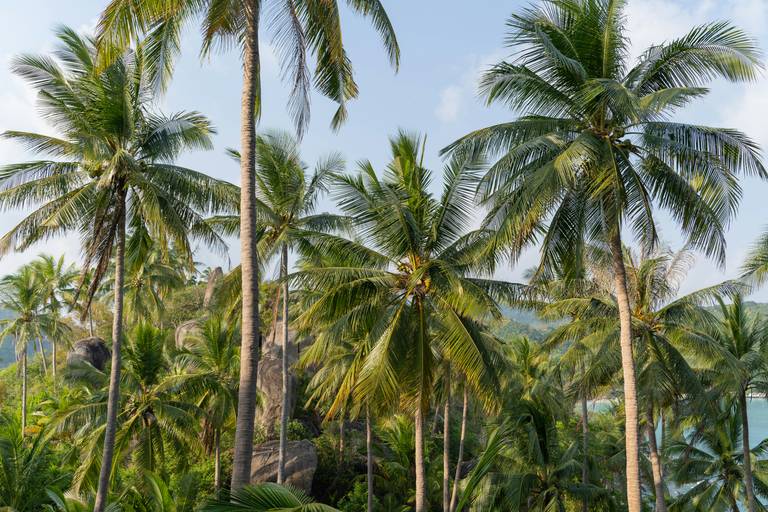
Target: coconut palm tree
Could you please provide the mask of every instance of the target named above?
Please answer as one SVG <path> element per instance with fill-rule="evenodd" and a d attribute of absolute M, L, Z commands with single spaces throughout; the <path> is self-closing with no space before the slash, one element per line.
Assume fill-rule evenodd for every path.
<path fill-rule="evenodd" d="M 183 370 L 182 382 L 179 388 L 180 393 L 191 398 L 198 409 L 204 412 L 202 436 L 207 453 L 213 452 L 214 460 L 214 486 L 217 491 L 221 488 L 221 432 L 229 425 L 235 414 L 236 408 L 239 361 L 237 331 L 218 317 L 212 315 L 202 326 L 199 333 L 193 334 L 185 344 L 185 349 L 177 358 L 176 362 Z"/>
<path fill-rule="evenodd" d="M 114 305 L 109 410 L 107 416 L 102 470 L 96 509 L 101 511 L 106 498 L 117 427 L 123 322 L 123 300 L 126 231 L 144 229 L 155 239 L 165 240 L 191 260 L 190 237 L 195 237 L 224 251 L 223 241 L 202 221 L 204 214 L 235 211 L 239 193 L 235 186 L 174 164 L 180 154 L 189 149 L 210 148 L 212 128 L 205 117 L 195 112 L 182 112 L 166 115 L 156 112 L 153 103 L 154 86 L 149 70 L 154 53 L 144 45 L 128 51 L 106 68 L 98 65 L 95 41 L 77 34 L 67 27 L 56 32 L 60 41 L 56 59 L 26 55 L 13 60 L 13 70 L 29 82 L 38 93 L 40 107 L 57 132 L 56 136 L 25 132 L 5 132 L 5 137 L 26 144 L 33 152 L 49 155 L 53 159 L 32 161 L 6 166 L 0 172 L 0 205 L 4 208 L 35 207 L 32 212 L 0 239 L 0 253 L 24 249 L 41 240 L 73 231 L 82 235 L 84 256 L 83 273 L 92 272 L 83 310 L 87 310 L 111 263 L 114 259 Z"/>
<path fill-rule="evenodd" d="M 756 499 L 750 448 L 747 398 L 752 392 L 765 393 L 768 388 L 768 320 L 746 310 L 741 294 L 737 293 L 731 296 L 732 302 L 727 305 L 722 298 L 718 298 L 720 321 L 715 325 L 705 326 L 705 331 L 721 350 L 707 354 L 711 366 L 711 377 L 716 388 L 735 398 L 740 417 L 742 456 L 745 495 L 749 512 L 754 512 L 759 509 Z"/>
<path fill-rule="evenodd" d="M 39 276 L 32 265 L 24 265 L 17 273 L 9 275 L 0 280 L 0 306 L 10 314 L 7 318 L 0 320 L 0 342 L 10 338 L 14 340 L 17 359 L 21 364 L 21 431 L 23 435 L 27 425 L 28 351 L 30 343 L 39 342 L 51 328 L 51 314 L 45 307 L 45 297 L 46 291 L 45 284 L 40 281 Z M 41 351 L 40 357 L 44 360 L 45 354 Z"/>
<path fill-rule="evenodd" d="M 282 307 L 282 401 L 279 434 L 279 446 L 277 484 L 285 481 L 285 457 L 290 399 L 288 357 L 289 329 L 289 302 L 288 263 L 289 251 L 296 250 L 305 253 L 312 250 L 312 240 L 323 235 L 326 230 L 344 228 L 347 219 L 336 215 L 314 213 L 319 197 L 326 192 L 329 178 L 334 174 L 343 171 L 344 163 L 340 154 L 332 154 L 318 162 L 311 176 L 300 157 L 298 141 L 288 133 L 272 131 L 257 136 L 255 150 L 255 172 L 258 227 L 263 231 L 260 238 L 260 254 L 264 264 L 279 253 Z M 233 227 L 239 228 L 238 219 L 220 218 L 208 220 L 226 231 L 233 231 Z M 232 155 L 239 160 L 239 153 L 232 151 Z"/>
<path fill-rule="evenodd" d="M 707 411 L 711 413 L 704 418 L 698 418 L 699 424 L 693 426 L 680 438 L 671 442 L 668 448 L 673 479 L 685 490 L 669 505 L 672 512 L 685 511 L 738 512 L 744 505 L 748 506 L 747 482 L 744 470 L 746 463 L 744 457 L 748 452 L 754 471 L 752 477 L 757 484 L 755 488 L 762 499 L 768 498 L 768 461 L 765 456 L 768 451 L 768 440 L 764 440 L 752 449 L 744 448 L 742 417 L 739 404 L 731 405 L 723 401 L 716 401 Z"/>
<path fill-rule="evenodd" d="M 288 107 L 300 135 L 309 123 L 310 92 L 312 81 L 308 57 L 316 57 L 314 85 L 319 92 L 339 105 L 331 125 L 338 127 L 347 117 L 346 102 L 359 94 L 351 63 L 343 44 L 338 0 L 321 2 L 277 2 L 257 0 L 237 0 L 233 2 L 183 0 L 171 3 L 161 0 L 144 1 L 138 4 L 131 0 L 111 0 L 101 16 L 99 30 L 107 58 L 113 48 L 125 48 L 141 35 L 147 38 L 156 63 L 153 74 L 162 85 L 172 70 L 174 56 L 179 52 L 179 34 L 186 22 L 200 17 L 203 34 L 202 54 L 206 55 L 216 48 L 238 47 L 243 65 L 240 148 L 242 154 L 240 184 L 242 191 L 240 209 L 241 222 L 242 308 L 242 352 L 232 488 L 237 489 L 249 482 L 256 397 L 256 372 L 258 360 L 258 240 L 255 169 L 256 125 L 261 113 L 260 33 L 265 27 L 271 30 L 286 77 L 292 87 Z M 400 51 L 391 22 L 379 0 L 347 0 L 346 4 L 354 12 L 370 19 L 381 36 L 391 63 L 396 68 L 399 63 Z"/>
<path fill-rule="evenodd" d="M 565 276 L 578 272 L 585 242 L 605 242 L 610 250 L 621 329 L 621 343 L 626 411 L 627 493 L 630 512 L 640 512 L 641 501 L 639 467 L 637 396 L 630 308 L 621 238 L 628 230 L 647 247 L 654 247 L 658 239 L 654 211 L 656 205 L 669 212 L 693 247 L 723 263 L 725 256 L 725 228 L 738 203 L 738 174 L 766 176 L 756 143 L 737 130 L 693 125 L 669 120 L 678 109 L 707 94 L 706 84 L 717 77 L 733 81 L 753 80 L 758 74 L 760 53 L 754 40 L 727 22 L 705 24 L 680 37 L 647 49 L 635 63 L 630 63 L 623 0 L 581 0 L 570 2 L 547 0 L 510 17 L 507 41 L 516 59 L 495 64 L 481 79 L 481 92 L 489 103 L 503 103 L 523 115 L 518 119 L 474 131 L 443 150 L 451 153 L 482 147 L 494 160 L 481 184 L 482 198 L 491 206 L 485 225 L 498 232 L 494 246 L 509 246 L 514 254 L 543 232 L 540 274 L 559 268 Z"/>
<path fill-rule="evenodd" d="M 357 238 L 353 240 L 327 236 L 314 241 L 316 249 L 327 254 L 342 253 L 348 263 L 344 266 L 324 266 L 297 271 L 292 277 L 303 289 L 316 290 L 317 298 L 297 320 L 300 327 L 349 324 L 349 328 L 363 333 L 367 346 L 352 396 L 377 396 L 389 404 L 401 397 L 413 413 L 415 422 L 416 510 L 422 512 L 427 508 L 424 451 L 424 413 L 429 409 L 439 354 L 476 386 L 493 368 L 494 353 L 482 333 L 481 320 L 501 315 L 497 300 L 510 299 L 520 291 L 520 285 L 480 277 L 489 267 L 480 256 L 487 244 L 487 232 L 469 232 L 470 207 L 478 163 L 476 154 L 454 160 L 445 167 L 443 193 L 438 199 L 429 192 L 431 174 L 422 164 L 424 138 L 401 133 L 390 140 L 392 159 L 381 178 L 369 162 L 362 162 L 359 174 L 336 177 L 334 190 L 342 212 L 355 221 Z"/>
<path fill-rule="evenodd" d="M 58 258 L 49 255 L 41 254 L 32 264 L 45 290 L 43 297 L 44 306 L 50 315 L 50 331 L 46 334 L 51 343 L 52 352 L 51 357 L 52 376 L 55 386 L 57 375 L 57 353 L 58 343 L 63 340 L 59 339 L 65 334 L 68 328 L 67 324 L 62 321 L 62 308 L 65 297 L 72 291 L 78 272 L 73 264 L 66 265 L 63 255 Z"/>
<path fill-rule="evenodd" d="M 141 471 L 163 475 L 167 468 L 166 464 L 167 452 L 183 454 L 197 446 L 198 419 L 202 412 L 193 402 L 178 394 L 187 376 L 171 371 L 172 363 L 165 351 L 167 333 L 146 323 L 137 324 L 128 334 L 124 352 L 125 370 L 122 375 L 123 390 L 118 413 L 119 428 L 116 433 L 113 466 L 130 462 Z M 97 386 L 90 395 L 72 404 L 57 416 L 57 427 L 64 430 L 81 430 L 87 433 L 81 440 L 81 463 L 75 475 L 74 487 L 76 491 L 97 486 L 100 476 L 100 447 L 105 441 L 104 418 L 108 411 L 108 390 Z"/>

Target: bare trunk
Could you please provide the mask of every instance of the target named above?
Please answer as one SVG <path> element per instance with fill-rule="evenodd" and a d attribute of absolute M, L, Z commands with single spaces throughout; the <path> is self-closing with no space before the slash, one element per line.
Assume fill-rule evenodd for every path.
<path fill-rule="evenodd" d="M 22 369 L 22 381 L 21 414 L 21 432 L 23 438 L 27 424 L 27 348 L 25 343 L 21 359 Z"/>
<path fill-rule="evenodd" d="M 51 361 L 53 384 L 55 389 L 56 384 L 57 374 L 57 360 L 56 362 L 57 354 L 57 344 L 54 338 L 51 338 L 52 350 L 52 361 Z"/>
<path fill-rule="evenodd" d="M 665 500 L 665 489 L 663 472 L 657 444 L 655 429 L 655 424 L 652 406 L 649 405 L 646 411 L 646 431 L 648 439 L 651 464 L 655 496 L 655 512 L 666 512 L 667 508 Z"/>
<path fill-rule="evenodd" d="M 90 305 L 88 309 L 89 325 L 89 336 L 92 337 L 94 336 L 93 318 L 92 313 L 91 307 Z"/>
<path fill-rule="evenodd" d="M 373 440 L 371 419 L 369 407 L 370 406 L 366 405 L 366 455 L 367 477 L 367 512 L 373 512 L 374 485 L 373 484 L 373 471 L 372 448 Z"/>
<path fill-rule="evenodd" d="M 463 461 L 463 456 L 466 433 L 468 410 L 468 389 L 465 384 L 463 392 L 463 397 L 462 416 L 458 454 L 450 504 L 449 512 L 454 512 L 456 509 L 458 497 L 458 487 L 461 475 L 461 465 Z"/>
<path fill-rule="evenodd" d="M 231 490 L 235 492 L 250 482 L 257 391 L 256 386 L 259 355 L 258 274 L 258 259 L 256 239 L 255 188 L 255 149 L 256 103 L 259 99 L 259 45 L 258 40 L 259 4 L 258 0 L 244 0 L 245 29 L 243 59 L 243 86 L 241 104 L 241 191 L 240 204 L 241 226 L 240 230 L 241 248 L 242 302 L 240 375 L 231 485 Z"/>
<path fill-rule="evenodd" d="M 47 377 L 47 362 L 45 356 L 41 338 L 37 338 L 36 342 L 38 347 L 38 351 L 40 352 L 40 356 L 45 377 L 46 375 Z"/>
<path fill-rule="evenodd" d="M 111 473 L 117 424 L 117 415 L 120 399 L 121 346 L 123 335 L 124 268 L 125 256 L 126 191 L 122 190 L 119 195 L 120 207 L 116 245 L 115 249 L 114 306 L 112 332 L 112 351 L 106 425 L 105 429 L 102 461 L 100 471 L 97 493 L 94 506 L 94 512 L 103 512 L 107 502 Z"/>
<path fill-rule="evenodd" d="M 631 314 L 620 233 L 620 227 L 616 226 L 610 238 L 610 248 L 612 255 L 615 285 L 616 299 L 618 304 L 620 325 L 620 342 L 622 363 L 625 411 L 626 484 L 628 512 L 641 512 L 641 503 L 639 459 L 638 417 L 635 366 L 632 345 Z"/>
<path fill-rule="evenodd" d="M 415 415 L 415 508 L 415 512 L 426 512 L 426 481 L 424 454 L 424 436 L 423 413 L 421 402 L 420 397 Z"/>
<path fill-rule="evenodd" d="M 443 418 L 443 507 L 443 512 L 449 512 L 450 502 L 450 479 L 449 475 L 450 471 L 450 368 L 446 376 L 446 393 Z"/>
<path fill-rule="evenodd" d="M 289 341 L 289 316 L 288 312 L 289 300 L 289 290 L 288 283 L 286 279 L 288 272 L 288 248 L 286 244 L 283 244 L 281 258 L 281 278 L 284 280 L 282 286 L 283 290 L 282 325 L 282 352 L 281 356 L 282 372 L 282 400 L 280 424 L 278 463 L 277 483 L 282 484 L 285 479 L 285 462 L 290 399 L 288 359 Z"/>
<path fill-rule="evenodd" d="M 747 408 L 746 391 L 742 391 L 739 398 L 741 414 L 743 435 L 742 436 L 742 441 L 745 488 L 747 499 L 747 512 L 756 512 L 756 507 L 753 478 L 751 464 L 751 457 L 749 435 L 748 415 Z"/>
<path fill-rule="evenodd" d="M 215 457 L 214 464 L 215 462 L 214 471 L 214 486 L 217 494 L 221 487 L 221 451 L 220 440 L 221 432 L 218 428 L 215 433 L 214 457 Z"/>
<path fill-rule="evenodd" d="M 586 487 L 589 483 L 589 468 L 588 464 L 589 442 L 588 405 L 586 392 L 582 392 L 581 395 L 582 423 L 582 449 L 583 453 L 582 468 L 582 484 Z M 583 497 L 582 508 L 583 512 L 588 512 L 589 508 L 589 500 L 587 496 Z"/>

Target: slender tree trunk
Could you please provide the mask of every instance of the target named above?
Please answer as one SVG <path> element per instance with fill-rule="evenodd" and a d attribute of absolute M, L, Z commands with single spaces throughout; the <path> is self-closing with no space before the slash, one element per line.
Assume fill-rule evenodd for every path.
<path fill-rule="evenodd" d="M 466 434 L 468 411 L 468 388 L 465 384 L 463 392 L 463 397 L 462 416 L 458 454 L 450 504 L 449 512 L 454 512 L 456 509 L 458 498 L 458 487 L 461 475 L 461 465 L 463 461 L 463 457 Z"/>
<path fill-rule="evenodd" d="M 612 255 L 616 297 L 619 311 L 620 329 L 620 342 L 622 363 L 625 411 L 626 484 L 628 512 L 641 512 L 641 502 L 639 458 L 638 417 L 635 367 L 632 344 L 631 312 L 627 286 L 626 275 L 619 226 L 615 226 L 609 242 Z"/>
<path fill-rule="evenodd" d="M 426 512 L 426 481 L 424 454 L 424 414 L 421 396 L 418 400 L 417 410 L 415 414 L 415 473 L 415 512 Z"/>
<path fill-rule="evenodd" d="M 667 508 L 665 500 L 665 488 L 663 472 L 656 438 L 653 408 L 650 403 L 646 410 L 646 431 L 648 439 L 651 464 L 655 496 L 655 512 L 666 512 Z"/>
<path fill-rule="evenodd" d="M 235 492 L 250 482 L 257 389 L 256 389 L 259 354 L 258 275 L 258 259 L 256 239 L 255 188 L 255 128 L 257 120 L 257 104 L 260 94 L 260 73 L 258 31 L 259 15 L 259 2 L 255 0 L 244 0 L 244 17 L 245 27 L 243 61 L 243 85 L 241 105 L 241 189 L 240 206 L 241 226 L 240 230 L 241 248 L 242 302 L 240 378 L 234 447 L 231 490 Z"/>
<path fill-rule="evenodd" d="M 589 462 L 588 458 L 589 450 L 589 443 L 588 404 L 586 392 L 582 392 L 581 396 L 582 422 L 582 448 L 583 452 L 582 471 L 582 484 L 586 487 L 589 483 Z M 589 500 L 587 496 L 583 497 L 582 508 L 583 512 L 588 512 L 589 508 Z"/>
<path fill-rule="evenodd" d="M 25 343 L 21 359 L 22 369 L 22 381 L 21 414 L 21 432 L 23 438 L 27 423 L 27 348 Z"/>
<path fill-rule="evenodd" d="M 446 383 L 445 390 L 446 394 L 445 401 L 443 419 L 443 507 L 443 512 L 449 512 L 450 504 L 450 416 L 450 368 L 446 373 Z"/>
<path fill-rule="evenodd" d="M 221 487 L 221 451 L 220 440 L 221 432 L 218 428 L 213 436 L 215 436 L 214 441 L 215 442 L 214 449 L 215 464 L 214 469 L 214 484 L 215 490 L 217 494 Z"/>
<path fill-rule="evenodd" d="M 93 338 L 94 334 L 93 319 L 91 306 L 88 307 L 89 327 L 89 336 Z"/>
<path fill-rule="evenodd" d="M 285 461 L 287 441 L 287 430 L 289 415 L 289 409 L 290 399 L 288 357 L 289 343 L 289 316 L 288 312 L 289 300 L 289 287 L 286 279 L 288 272 L 288 249 L 287 244 L 283 244 L 281 258 L 281 269 L 280 273 L 283 280 L 282 289 L 283 300 L 282 313 L 282 352 L 281 356 L 282 374 L 282 402 L 280 423 L 279 442 L 278 464 L 277 483 L 282 484 L 285 479 Z"/>
<path fill-rule="evenodd" d="M 121 346 L 123 335 L 124 268 L 125 257 L 126 191 L 122 189 L 119 195 L 120 209 L 118 222 L 115 258 L 114 299 L 114 306 L 112 332 L 112 351 L 107 413 L 102 460 L 98 484 L 98 488 L 94 506 L 94 512 L 103 512 L 107 502 L 114 450 L 114 446 L 117 426 L 117 414 L 120 398 Z"/>
<path fill-rule="evenodd" d="M 45 356 L 41 338 L 37 338 L 36 341 L 42 362 L 43 369 L 45 377 L 46 375 L 47 377 L 47 362 Z"/>
<path fill-rule="evenodd" d="M 749 434 L 748 416 L 746 394 L 746 390 L 740 393 L 739 401 L 742 423 L 742 429 L 743 433 L 742 438 L 743 459 L 744 471 L 745 488 L 747 499 L 747 512 L 756 512 L 756 507 L 753 478 L 751 464 L 751 456 Z"/>
<path fill-rule="evenodd" d="M 372 512 L 373 510 L 374 487 L 373 480 L 373 469 L 372 450 L 373 440 L 371 419 L 369 406 L 366 404 L 366 455 L 367 477 L 367 512 Z"/>
<path fill-rule="evenodd" d="M 57 375 L 57 360 L 56 362 L 57 354 L 57 344 L 54 338 L 51 338 L 52 350 L 52 375 L 54 388 L 55 390 Z"/>

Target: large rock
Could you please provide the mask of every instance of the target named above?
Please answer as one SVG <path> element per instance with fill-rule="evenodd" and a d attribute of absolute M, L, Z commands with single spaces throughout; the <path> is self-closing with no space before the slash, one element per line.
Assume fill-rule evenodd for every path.
<path fill-rule="evenodd" d="M 261 395 L 262 403 L 256 414 L 256 424 L 261 427 L 268 437 L 274 437 L 279 426 L 282 408 L 282 322 L 277 322 L 273 331 L 267 336 L 262 338 L 262 343 L 261 357 L 259 361 L 257 377 L 257 387 Z M 298 347 L 295 331 L 289 330 L 288 350 L 289 380 L 289 394 L 290 410 L 294 406 L 296 393 L 293 392 L 296 386 L 296 379 L 291 369 L 295 364 L 298 358 Z"/>
<path fill-rule="evenodd" d="M 174 333 L 176 349 L 182 349 L 186 347 L 187 340 L 193 337 L 201 335 L 200 321 L 196 320 L 188 320 L 178 325 Z"/>
<path fill-rule="evenodd" d="M 95 337 L 89 337 L 75 342 L 72 347 L 67 356 L 67 366 L 74 366 L 84 363 L 88 363 L 98 370 L 103 371 L 107 362 L 110 358 L 111 354 L 105 343 L 101 338 Z"/>
<path fill-rule="evenodd" d="M 313 478 L 318 464 L 317 452 L 313 443 L 307 440 L 288 441 L 286 447 L 286 484 L 296 487 L 308 493 L 311 492 Z M 251 483 L 276 482 L 279 446 L 278 441 L 270 441 L 254 447 L 252 460 Z"/>

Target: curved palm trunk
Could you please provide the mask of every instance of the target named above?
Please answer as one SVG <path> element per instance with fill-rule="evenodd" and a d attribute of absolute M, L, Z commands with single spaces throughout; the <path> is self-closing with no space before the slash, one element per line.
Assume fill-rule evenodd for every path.
<path fill-rule="evenodd" d="M 47 363 L 44 352 L 44 350 L 41 339 L 37 338 L 36 342 L 38 347 L 38 351 L 40 352 L 40 357 L 41 357 L 44 374 L 46 377 L 47 375 L 47 369 L 48 371 Z"/>
<path fill-rule="evenodd" d="M 652 406 L 649 405 L 646 411 L 646 432 L 648 437 L 650 458 L 651 462 L 655 496 L 655 512 L 666 512 L 667 508 L 665 500 L 665 488 L 663 472 L 657 444 L 655 429 L 655 424 Z"/>
<path fill-rule="evenodd" d="M 283 298 L 282 307 L 282 352 L 281 356 L 282 374 L 282 402 L 280 423 L 279 440 L 277 483 L 282 484 L 285 479 L 285 462 L 287 439 L 287 430 L 289 415 L 290 394 L 289 383 L 288 354 L 289 346 L 288 307 L 289 291 L 288 283 L 286 279 L 288 272 L 288 248 L 286 244 L 283 244 L 281 258 L 281 269 L 280 273 L 283 280 L 282 291 Z"/>
<path fill-rule="evenodd" d="M 240 234 L 241 246 L 242 303 L 240 381 L 239 386 L 231 486 L 231 491 L 236 491 L 250 482 L 257 389 L 257 369 L 259 357 L 258 266 L 255 202 L 255 169 L 254 154 L 255 148 L 256 104 L 259 94 L 259 45 L 258 38 L 259 4 L 258 0 L 244 0 L 245 26 L 243 61 L 243 86 L 241 102 L 241 191 L 240 204 L 241 230 Z"/>
<path fill-rule="evenodd" d="M 746 391 L 741 391 L 739 399 L 739 403 L 742 422 L 742 444 L 745 488 L 747 499 L 747 508 L 748 512 L 756 512 L 756 507 L 753 478 L 751 464 L 751 457 L 749 435 L 748 414 L 747 410 Z"/>
<path fill-rule="evenodd" d="M 623 257 L 620 228 L 616 225 L 609 241 L 613 265 L 616 297 L 619 311 L 620 329 L 620 343 L 622 363 L 625 407 L 625 440 L 626 462 L 626 485 L 628 512 L 641 512 L 641 502 L 639 460 L 638 414 L 635 368 L 632 345 L 631 312 L 627 288 L 626 273 Z"/>
<path fill-rule="evenodd" d="M 463 398 L 462 415 L 460 437 L 456 467 L 452 490 L 449 512 L 454 512 L 456 509 L 458 497 L 458 486 L 461 475 L 461 465 L 463 461 L 463 456 L 466 433 L 468 409 L 468 389 L 465 384 L 463 392 Z"/>
<path fill-rule="evenodd" d="M 124 290 L 125 231 L 125 191 L 121 191 L 119 199 L 121 203 L 117 229 L 115 260 L 114 295 L 114 312 L 112 330 L 112 352 L 106 423 L 104 438 L 103 453 L 96 498 L 94 505 L 94 512 L 103 512 L 107 502 L 113 457 L 117 423 L 117 412 L 119 405 L 119 389 L 121 366 L 121 346 L 123 334 L 122 318 L 123 314 Z"/>
<path fill-rule="evenodd" d="M 424 454 L 424 430 L 423 419 L 424 415 L 421 397 L 419 397 L 417 408 L 415 415 L 415 512 L 426 512 L 426 482 Z"/>
<path fill-rule="evenodd" d="M 450 479 L 449 475 L 450 471 L 450 369 L 448 369 L 446 376 L 446 394 L 443 419 L 443 508 L 443 512 L 449 512 L 450 504 Z"/>
<path fill-rule="evenodd" d="M 21 412 L 21 432 L 23 438 L 27 422 L 27 348 L 25 343 L 21 359 L 22 367 L 22 389 Z"/>
<path fill-rule="evenodd" d="M 582 471 L 582 484 L 586 487 L 589 483 L 589 469 L 588 465 L 589 441 L 588 404 L 586 392 L 582 392 L 581 400 L 582 418 L 582 448 L 583 452 Z M 582 508 L 583 512 L 588 512 L 589 508 L 589 498 L 585 495 L 582 504 Z"/>
<path fill-rule="evenodd" d="M 367 483 L 367 512 L 373 512 L 373 499 L 374 495 L 373 474 L 372 446 L 373 442 L 372 427 L 369 406 L 366 404 L 366 461 L 367 473 L 366 477 Z"/>

